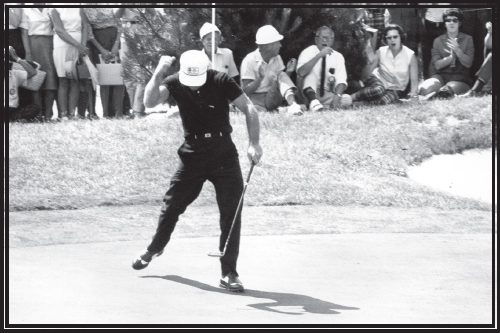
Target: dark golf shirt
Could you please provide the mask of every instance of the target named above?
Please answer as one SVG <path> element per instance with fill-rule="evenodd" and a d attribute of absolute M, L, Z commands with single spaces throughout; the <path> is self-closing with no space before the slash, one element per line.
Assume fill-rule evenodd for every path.
<path fill-rule="evenodd" d="M 161 84 L 167 87 L 171 95 L 177 103 L 179 108 L 179 113 L 182 120 L 185 137 L 192 135 L 201 135 L 205 133 L 215 133 L 220 132 L 227 133 L 231 133 L 232 129 L 229 118 L 229 106 L 228 101 L 233 101 L 244 93 L 234 80 L 224 73 L 209 69 L 207 72 L 207 82 L 196 91 L 191 90 L 189 87 L 180 83 L 178 73 L 171 75 L 163 80 Z"/>

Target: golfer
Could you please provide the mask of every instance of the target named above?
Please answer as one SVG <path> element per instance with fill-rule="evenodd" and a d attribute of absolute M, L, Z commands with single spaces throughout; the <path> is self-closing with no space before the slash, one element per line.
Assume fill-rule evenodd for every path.
<path fill-rule="evenodd" d="M 132 267 L 137 270 L 145 268 L 154 257 L 161 255 L 171 236 L 179 217 L 198 196 L 205 181 L 209 180 L 214 186 L 220 214 L 220 226 L 221 232 L 219 249 L 222 253 L 244 187 L 237 150 L 231 138 L 232 128 L 230 124 L 228 100 L 235 104 L 245 115 L 249 137 L 249 143 L 247 154 L 251 163 L 258 163 L 262 155 L 262 150 L 259 144 L 259 120 L 257 110 L 235 81 L 226 74 L 208 68 L 209 60 L 204 51 L 192 50 L 182 54 L 180 58 L 180 71 L 165 78 L 167 71 L 175 60 L 175 57 L 163 56 L 145 90 L 144 104 L 149 108 L 166 101 L 170 95 L 174 98 L 178 105 L 184 131 L 184 142 L 179 149 L 180 164 L 171 179 L 170 186 L 165 195 L 156 231 L 150 244 L 133 262 Z M 241 223 L 241 210 L 237 217 L 224 255 L 220 258 L 222 274 L 220 286 L 232 291 L 240 291 L 245 290 L 238 276 L 237 268 Z"/>

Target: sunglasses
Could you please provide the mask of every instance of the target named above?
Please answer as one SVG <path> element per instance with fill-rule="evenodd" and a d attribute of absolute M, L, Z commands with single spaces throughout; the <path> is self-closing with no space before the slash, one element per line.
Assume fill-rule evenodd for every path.
<path fill-rule="evenodd" d="M 399 35 L 394 35 L 392 36 L 386 36 L 387 41 L 388 40 L 393 40 L 391 39 L 397 40 L 399 37 Z"/>
<path fill-rule="evenodd" d="M 445 19 L 445 22 L 452 23 L 450 22 L 457 23 L 460 21 L 457 19 Z"/>

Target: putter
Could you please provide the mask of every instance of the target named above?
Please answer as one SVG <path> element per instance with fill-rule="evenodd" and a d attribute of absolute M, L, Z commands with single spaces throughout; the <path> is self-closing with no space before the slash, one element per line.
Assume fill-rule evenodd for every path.
<path fill-rule="evenodd" d="M 215 257 L 223 257 L 225 254 L 230 238 L 235 222 L 242 205 L 245 192 L 251 177 L 255 164 L 252 160 L 252 162 L 246 182 L 245 182 L 243 191 L 236 211 L 230 230 L 222 252 L 217 251 L 215 252 L 208 252 L 208 256 Z"/>

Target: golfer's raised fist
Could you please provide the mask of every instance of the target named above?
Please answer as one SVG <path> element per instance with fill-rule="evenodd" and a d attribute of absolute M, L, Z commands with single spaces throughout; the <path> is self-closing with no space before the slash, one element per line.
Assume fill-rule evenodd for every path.
<path fill-rule="evenodd" d="M 165 73 L 172 65 L 176 58 L 172 56 L 162 56 L 157 67 L 157 71 L 159 71 Z"/>

